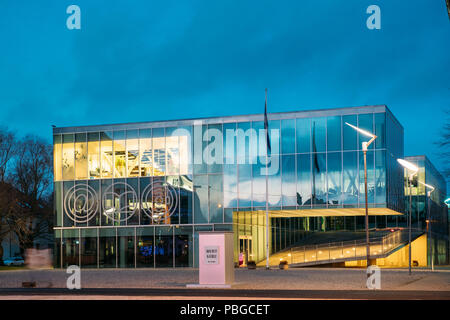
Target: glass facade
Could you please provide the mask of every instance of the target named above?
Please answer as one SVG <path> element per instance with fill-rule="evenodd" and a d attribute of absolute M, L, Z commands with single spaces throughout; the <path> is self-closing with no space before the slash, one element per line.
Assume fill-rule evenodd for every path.
<path fill-rule="evenodd" d="M 428 264 L 431 265 L 431 259 L 434 259 L 434 264 L 448 264 L 449 260 L 448 227 L 448 208 L 444 201 L 447 193 L 445 180 L 426 156 L 412 156 L 404 158 L 408 161 L 415 164 L 419 169 L 418 173 L 414 177 L 410 187 L 408 181 L 408 174 L 405 169 L 404 176 L 404 190 L 405 198 L 404 200 L 406 211 L 409 214 L 410 193 L 411 195 L 411 228 L 428 232 Z M 432 186 L 435 188 L 431 193 L 431 189 L 426 187 L 425 184 Z M 407 227 L 407 220 L 402 223 Z"/>
<path fill-rule="evenodd" d="M 79 264 L 83 267 L 195 267 L 197 262 L 198 230 L 233 230 L 235 234 L 235 260 L 239 258 L 240 250 L 247 252 L 247 258 L 262 260 L 265 255 L 265 205 L 268 198 L 271 253 L 294 244 L 305 237 L 308 232 L 364 229 L 360 219 L 364 212 L 364 165 L 361 142 L 369 140 L 345 124 L 349 123 L 375 133 L 378 137 L 367 153 L 369 208 L 380 211 L 370 219 L 374 227 L 383 228 L 401 224 L 404 207 L 403 173 L 395 159 L 403 156 L 403 128 L 385 106 L 363 107 L 269 114 L 269 130 L 270 152 L 266 155 L 263 115 L 258 115 L 81 127 L 54 128 L 55 232 L 59 232 L 57 265 Z M 268 190 L 266 195 L 266 171 Z"/>

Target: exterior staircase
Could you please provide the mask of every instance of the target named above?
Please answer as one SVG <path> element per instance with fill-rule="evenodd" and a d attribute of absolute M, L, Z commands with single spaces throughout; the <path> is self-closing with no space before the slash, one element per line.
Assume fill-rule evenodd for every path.
<path fill-rule="evenodd" d="M 297 267 L 310 266 L 324 264 L 331 264 L 348 261 L 362 260 L 366 260 L 366 239 L 361 239 L 353 240 L 332 242 L 310 245 L 294 246 L 280 251 L 269 256 L 269 266 L 278 266 L 281 261 L 286 261 L 290 267 Z M 388 256 L 399 249 L 408 244 L 408 229 L 401 229 L 389 233 L 381 237 L 374 238 L 370 238 L 370 253 L 369 257 L 372 259 L 380 258 L 384 258 Z M 411 242 L 424 233 L 422 230 L 412 230 L 411 237 Z M 257 263 L 257 266 L 266 266 L 266 260 L 264 259 Z"/>

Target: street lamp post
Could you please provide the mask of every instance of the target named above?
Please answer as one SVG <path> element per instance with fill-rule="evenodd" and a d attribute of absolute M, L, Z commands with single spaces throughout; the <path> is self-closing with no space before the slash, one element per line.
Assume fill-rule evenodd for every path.
<path fill-rule="evenodd" d="M 432 222 L 431 215 L 431 209 L 430 204 L 431 193 L 436 189 L 432 186 L 427 184 L 420 181 L 419 182 L 419 183 L 432 190 L 427 191 L 427 225 L 428 241 L 431 247 L 431 263 L 432 271 L 434 271 L 434 246 L 432 245 L 431 228 L 431 220 Z"/>
<path fill-rule="evenodd" d="M 366 251 L 367 267 L 371 266 L 370 265 L 370 252 L 369 233 L 369 229 L 368 206 L 368 202 L 367 179 L 367 151 L 369 146 L 377 137 L 377 136 L 369 132 L 352 125 L 346 122 L 346 124 L 354 129 L 360 133 L 371 138 L 368 142 L 362 142 L 362 147 L 364 158 L 364 174 L 365 196 L 365 220 L 366 242 Z M 369 277 L 370 275 L 368 272 L 367 276 Z"/>
<path fill-rule="evenodd" d="M 409 275 L 411 275 L 411 228 L 412 206 L 412 184 L 414 175 L 417 174 L 418 170 L 419 170 L 417 166 L 413 164 L 412 163 L 402 159 L 397 159 L 397 160 L 403 167 L 412 172 L 409 176 L 408 182 L 409 184 L 409 220 L 408 225 L 409 233 L 408 237 L 409 253 Z"/>

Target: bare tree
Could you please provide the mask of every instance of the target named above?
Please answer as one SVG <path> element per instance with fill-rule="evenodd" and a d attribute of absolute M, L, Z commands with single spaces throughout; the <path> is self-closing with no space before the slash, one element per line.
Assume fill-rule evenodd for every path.
<path fill-rule="evenodd" d="M 11 161 L 15 154 L 16 138 L 14 134 L 6 129 L 2 128 L 0 131 L 0 182 L 4 182 L 7 174 L 9 163 L 10 165 Z"/>
<path fill-rule="evenodd" d="M 10 230 L 6 221 L 14 205 L 14 204 L 11 200 L 13 188 L 7 183 L 5 181 L 10 165 L 15 154 L 16 139 L 14 134 L 3 127 L 0 130 L 0 263 L 3 256 L 3 249 L 2 244 L 5 237 L 9 234 Z"/>
<path fill-rule="evenodd" d="M 21 209 L 11 213 L 8 218 L 9 225 L 18 237 L 20 246 L 22 250 L 32 247 L 35 240 L 41 238 L 47 237 L 52 223 L 52 194 L 51 190 L 52 180 L 52 146 L 36 136 L 27 136 L 17 144 L 17 155 L 12 170 L 11 181 L 16 190 L 18 195 L 15 199 Z"/>
<path fill-rule="evenodd" d="M 446 179 L 450 179 L 450 124 L 450 110 L 449 110 L 447 111 L 446 112 L 446 122 L 445 122 L 439 139 L 436 144 L 441 148 L 440 154 L 444 160 L 444 169 L 443 173 Z"/>

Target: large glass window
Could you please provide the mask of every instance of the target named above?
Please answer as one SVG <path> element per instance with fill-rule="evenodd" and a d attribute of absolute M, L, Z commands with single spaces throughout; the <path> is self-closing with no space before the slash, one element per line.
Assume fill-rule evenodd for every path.
<path fill-rule="evenodd" d="M 194 223 L 208 223 L 209 218 L 208 207 L 208 194 L 209 196 L 208 175 L 195 175 L 194 178 L 194 215 L 195 213 Z"/>
<path fill-rule="evenodd" d="M 297 205 L 311 205 L 311 154 L 298 154 L 297 157 Z"/>
<path fill-rule="evenodd" d="M 328 117 L 327 120 L 327 151 L 337 151 L 341 150 L 341 117 L 339 116 L 336 116 L 332 117 Z"/>
<path fill-rule="evenodd" d="M 102 173 L 101 178 L 113 178 L 113 147 L 112 132 L 100 132 L 101 156 L 101 169 Z"/>
<path fill-rule="evenodd" d="M 127 177 L 136 177 L 140 176 L 139 161 L 139 143 L 138 130 L 127 130 L 127 140 L 126 144 L 127 150 Z"/>
<path fill-rule="evenodd" d="M 63 267 L 66 268 L 71 265 L 80 265 L 79 258 L 80 249 L 79 234 L 79 230 L 63 230 L 62 251 L 63 263 Z"/>
<path fill-rule="evenodd" d="M 312 123 L 312 129 L 311 127 L 312 135 L 312 152 L 325 152 L 326 150 L 326 118 L 324 117 L 322 118 L 313 118 L 311 119 Z"/>
<path fill-rule="evenodd" d="M 152 134 L 151 129 L 141 129 L 139 133 L 139 138 L 140 150 L 139 152 L 140 156 L 141 176 L 152 176 L 153 172 L 152 171 L 153 166 L 152 147 Z"/>
<path fill-rule="evenodd" d="M 168 227 L 158 227 L 154 230 L 156 231 L 155 238 L 155 267 L 172 267 L 174 262 L 173 249 L 174 244 L 173 241 L 173 229 Z"/>
<path fill-rule="evenodd" d="M 166 146 L 167 166 L 167 170 L 166 175 L 178 175 L 180 171 L 180 155 L 179 140 L 179 136 L 173 134 L 177 128 L 166 128 Z"/>
<path fill-rule="evenodd" d="M 117 256 L 116 247 L 116 229 L 107 229 L 103 228 L 99 230 L 99 268 L 116 268 L 116 254 Z"/>
<path fill-rule="evenodd" d="M 386 204 L 386 166 L 385 155 L 386 151 L 382 150 L 376 150 L 375 153 L 375 196 L 376 194 L 375 203 L 378 204 Z"/>
<path fill-rule="evenodd" d="M 224 207 L 227 208 L 233 207 L 237 207 L 237 172 L 236 157 L 236 145 L 234 142 L 234 133 L 236 129 L 236 123 L 227 123 L 223 125 L 224 139 L 224 171 L 223 175 L 224 185 Z M 232 134 L 228 137 L 227 131 Z M 227 140 L 228 139 L 232 139 L 232 142 Z"/>
<path fill-rule="evenodd" d="M 327 202 L 326 195 L 327 197 L 326 190 L 326 153 L 312 153 L 312 169 L 313 174 L 312 181 L 312 198 L 314 206 L 322 207 L 326 205 L 326 200 Z"/>
<path fill-rule="evenodd" d="M 374 201 L 375 182 L 374 159 L 374 151 L 367 151 L 367 183 L 368 203 L 372 204 Z M 364 172 L 364 159 L 363 152 L 361 152 L 359 157 L 360 161 L 359 165 L 360 173 L 360 195 L 359 199 L 360 205 L 365 205 L 365 195 Z"/>
<path fill-rule="evenodd" d="M 95 133 L 88 133 L 88 163 L 89 177 L 90 179 L 95 178 L 99 178 L 100 176 L 100 150 L 99 133 L 97 132 Z"/>
<path fill-rule="evenodd" d="M 154 255 L 155 251 L 154 242 L 154 228 L 150 227 L 144 228 L 137 228 L 136 231 L 136 261 L 136 265 L 138 268 L 145 267 L 154 267 Z"/>
<path fill-rule="evenodd" d="M 343 125 L 342 124 L 343 134 L 343 149 L 346 150 L 357 150 L 357 131 L 351 127 L 345 124 L 348 123 L 356 127 L 358 126 L 357 121 L 357 116 L 355 115 L 346 115 L 342 117 L 342 121 Z"/>
<path fill-rule="evenodd" d="M 63 137 L 63 152 L 62 150 L 63 155 L 62 159 L 63 165 L 63 179 L 66 180 L 73 180 L 74 178 L 74 135 L 72 134 L 64 134 Z"/>
<path fill-rule="evenodd" d="M 298 118 L 300 119 L 296 119 L 296 137 L 297 149 L 297 153 L 300 153 L 311 152 L 311 119 L 309 118 Z"/>
<path fill-rule="evenodd" d="M 118 267 L 123 268 L 131 268 L 135 266 L 134 255 L 135 242 L 134 228 L 120 228 L 117 230 L 118 234 L 117 240 L 118 242 Z"/>
<path fill-rule="evenodd" d="M 180 223 L 185 224 L 192 223 L 192 211 L 193 207 L 192 203 L 193 189 L 192 176 L 188 175 L 179 176 L 181 180 L 180 189 Z"/>
<path fill-rule="evenodd" d="M 344 205 L 356 205 L 358 202 L 358 171 L 357 152 L 344 152 L 343 155 L 343 196 L 342 198 Z"/>
<path fill-rule="evenodd" d="M 97 266 L 97 229 L 81 229 L 81 267 L 85 267 L 96 268 Z"/>
<path fill-rule="evenodd" d="M 207 137 L 208 143 L 206 149 L 204 150 L 204 154 L 208 159 L 208 173 L 222 173 L 223 169 L 222 161 L 223 159 L 223 143 L 222 124 L 213 124 L 208 126 L 208 133 Z"/>
<path fill-rule="evenodd" d="M 238 123 L 237 140 L 237 151 L 238 173 L 239 184 L 238 188 L 239 192 L 239 207 L 251 207 L 251 197 L 252 193 L 251 189 L 252 179 L 252 167 L 249 160 L 253 158 L 250 156 L 251 132 L 250 122 L 245 122 L 243 123 Z"/>
<path fill-rule="evenodd" d="M 374 133 L 373 122 L 373 113 L 368 113 L 370 114 L 362 114 L 358 115 L 358 124 L 359 128 L 360 128 L 367 131 L 371 133 Z M 368 137 L 359 133 L 358 134 L 359 138 L 358 147 L 360 150 L 362 147 L 362 142 L 371 140 L 370 139 L 370 137 Z M 368 148 L 373 149 L 375 144 L 376 143 L 372 143 Z"/>
<path fill-rule="evenodd" d="M 192 240 L 193 242 L 192 234 L 193 236 L 193 231 L 192 227 L 182 227 L 175 229 L 175 267 L 193 267 L 193 245 Z"/>
<path fill-rule="evenodd" d="M 209 176 L 210 198 L 210 223 L 223 223 L 223 190 L 222 175 L 217 175 L 211 174 Z"/>
<path fill-rule="evenodd" d="M 62 139 L 61 135 L 54 135 L 54 164 L 53 162 L 54 168 L 54 181 L 58 181 L 62 180 Z"/>
<path fill-rule="evenodd" d="M 286 120 L 281 120 L 281 127 L 282 149 L 282 153 L 284 154 L 295 153 L 295 149 L 296 145 L 295 140 L 295 119 L 288 119 Z"/>
<path fill-rule="evenodd" d="M 296 185 L 295 159 L 295 155 L 283 155 L 282 158 L 282 206 L 294 206 L 297 204 Z"/>
<path fill-rule="evenodd" d="M 342 204 L 341 194 L 342 196 L 341 187 L 342 165 L 341 156 L 341 152 L 333 152 L 327 154 L 327 169 L 328 191 L 328 204 L 332 205 Z"/>
<path fill-rule="evenodd" d="M 157 128 L 152 130 L 153 132 L 153 148 L 152 152 L 153 158 L 153 176 L 164 176 L 166 173 L 166 160 L 165 137 L 165 128 Z"/>
<path fill-rule="evenodd" d="M 119 178 L 126 177 L 126 146 L 125 131 L 121 130 L 122 131 L 114 131 L 114 177 Z"/>
<path fill-rule="evenodd" d="M 88 158 L 87 149 L 87 137 L 86 133 L 75 134 L 75 179 L 79 180 L 88 178 L 88 165 L 87 156 Z"/>
<path fill-rule="evenodd" d="M 386 113 L 376 113 L 375 115 L 374 113 L 375 123 L 375 134 L 377 138 L 374 143 L 375 143 L 375 146 L 377 149 L 386 147 L 386 135 L 385 137 L 386 129 L 386 122 L 385 117 L 386 119 Z"/>

